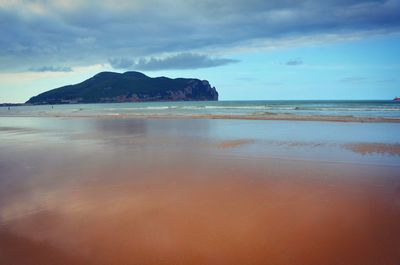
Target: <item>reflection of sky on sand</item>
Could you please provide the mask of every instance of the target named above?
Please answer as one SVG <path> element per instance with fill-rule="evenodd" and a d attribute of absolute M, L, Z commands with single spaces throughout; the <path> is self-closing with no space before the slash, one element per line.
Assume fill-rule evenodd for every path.
<path fill-rule="evenodd" d="M 62 256 L 60 264 L 70 259 L 85 260 L 84 264 L 269 264 L 323 264 L 327 260 L 336 264 L 381 264 L 383 256 L 386 264 L 395 264 L 400 258 L 398 250 L 400 234 L 400 189 L 398 156 L 383 154 L 361 154 L 341 147 L 348 143 L 394 143 L 398 140 L 395 135 L 396 125 L 313 123 L 309 126 L 303 123 L 250 121 L 196 120 L 40 119 L 2 120 L 2 127 L 8 127 L 0 132 L 0 246 L 6 246 L 8 251 L 0 254 L 0 261 L 8 262 L 16 259 L 10 242 L 24 242 L 29 250 L 39 253 L 46 248 L 47 254 L 36 254 L 41 264 L 52 264 L 44 258 L 51 253 Z M 358 138 L 350 134 L 367 131 Z"/>
<path fill-rule="evenodd" d="M 108 165 L 99 166 L 103 170 L 80 172 L 86 180 L 73 184 L 65 179 L 59 186 L 40 190 L 28 197 L 15 198 L 13 207 L 23 214 L 8 219 L 4 225 L 11 232 L 39 242 L 45 242 L 68 253 L 89 258 L 96 264 L 108 264 L 117 260 L 125 264 L 158 264 L 161 260 L 168 264 L 184 263 L 189 264 L 202 264 L 206 258 L 209 264 L 237 264 L 249 261 L 253 264 L 264 264 L 266 259 L 282 264 L 295 260 L 297 264 L 319 264 L 325 260 L 344 259 L 354 263 L 366 261 L 376 264 L 384 254 L 389 263 L 399 258 L 396 248 L 400 232 L 397 224 L 400 220 L 399 204 L 399 191 L 392 186 L 394 182 L 399 190 L 399 183 L 388 177 L 378 182 L 367 175 L 365 180 L 346 179 L 352 175 L 352 168 L 339 170 L 339 175 L 327 167 L 316 168 L 312 166 L 280 164 L 271 169 L 272 163 L 264 166 L 255 163 L 251 164 L 234 161 L 219 161 L 205 169 L 203 164 L 193 169 L 193 164 L 182 166 L 175 161 L 171 166 L 181 166 L 181 169 L 146 169 L 127 166 L 107 171 Z M 359 170 L 360 174 L 368 173 L 368 169 Z M 118 175 L 113 181 L 106 179 Z M 35 211 L 29 211 L 28 206 Z"/>

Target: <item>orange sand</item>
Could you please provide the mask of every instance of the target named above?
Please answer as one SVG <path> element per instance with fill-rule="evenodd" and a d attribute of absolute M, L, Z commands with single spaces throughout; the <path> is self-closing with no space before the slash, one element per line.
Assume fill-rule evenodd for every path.
<path fill-rule="evenodd" d="M 392 155 L 400 155 L 400 144 L 392 144 L 372 143 L 363 143 L 361 144 L 351 144 L 345 145 L 345 147 L 355 152 L 362 154 L 372 154 L 374 153 Z"/>
<path fill-rule="evenodd" d="M 40 194 L 30 200 L 23 198 L 10 206 L 13 210 L 2 227 L 0 234 L 0 264 L 190 264 L 194 265 L 207 264 L 308 264 L 376 264 L 397 265 L 400 260 L 400 184 L 398 180 L 390 178 L 377 179 L 368 174 L 372 169 L 350 167 L 333 170 L 338 166 L 276 161 L 236 161 L 232 160 L 212 161 L 204 160 L 187 162 L 185 166 L 179 165 L 180 161 L 173 159 L 161 163 L 159 168 L 133 167 L 123 162 L 112 169 L 99 164 L 97 169 L 81 170 L 82 177 L 97 180 L 89 185 L 60 187 L 55 191 Z M 118 177 L 112 182 L 100 177 Z M 34 210 L 27 211 L 29 203 Z"/>

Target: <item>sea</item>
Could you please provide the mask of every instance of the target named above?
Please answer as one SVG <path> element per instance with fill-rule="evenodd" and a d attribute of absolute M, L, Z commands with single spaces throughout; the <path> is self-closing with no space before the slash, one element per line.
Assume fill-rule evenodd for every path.
<path fill-rule="evenodd" d="M 0 109 L 0 115 L 3 116 L 15 115 L 42 116 L 52 115 L 73 116 L 108 115 L 112 116 L 122 115 L 126 116 L 133 115 L 188 115 L 242 115 L 285 114 L 309 116 L 319 115 L 320 116 L 342 116 L 365 117 L 400 118 L 400 102 L 389 100 L 258 100 L 254 101 L 195 101 L 173 102 L 156 102 L 122 103 L 82 104 L 54 105 L 45 105 L 2 107 Z"/>

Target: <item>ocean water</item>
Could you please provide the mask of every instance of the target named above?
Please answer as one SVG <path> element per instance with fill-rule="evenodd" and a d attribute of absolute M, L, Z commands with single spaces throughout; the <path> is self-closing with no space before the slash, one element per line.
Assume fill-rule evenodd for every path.
<path fill-rule="evenodd" d="M 23 106 L 10 107 L 0 107 L 0 115 L 4 116 L 15 115 L 36 115 L 40 116 L 53 115 L 70 115 L 74 116 L 87 115 L 187 115 L 247 115 L 280 114 L 287 114 L 309 116 L 319 115 L 326 116 L 343 116 L 366 117 L 400 118 L 400 102 L 388 100 L 360 100 L 356 101 L 352 100 L 300 100 L 302 101 L 294 100 L 269 100 L 267 101 L 231 101 L 173 102 L 159 102 L 125 103 L 87 104 L 57 105 Z"/>

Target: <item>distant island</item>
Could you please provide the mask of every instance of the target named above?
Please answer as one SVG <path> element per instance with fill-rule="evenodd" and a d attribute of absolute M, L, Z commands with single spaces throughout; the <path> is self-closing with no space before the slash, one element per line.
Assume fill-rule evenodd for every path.
<path fill-rule="evenodd" d="M 102 72 L 78 84 L 59 87 L 40 94 L 29 99 L 25 104 L 33 104 L 37 105 L 44 104 L 63 104 L 86 103 L 109 103 L 132 102 L 163 101 L 218 101 L 218 93 L 214 87 L 210 87 L 209 81 L 189 78 L 179 78 L 173 79 L 165 77 L 161 77 L 151 78 L 142 73 L 131 71 L 123 73 L 107 72 Z"/>

